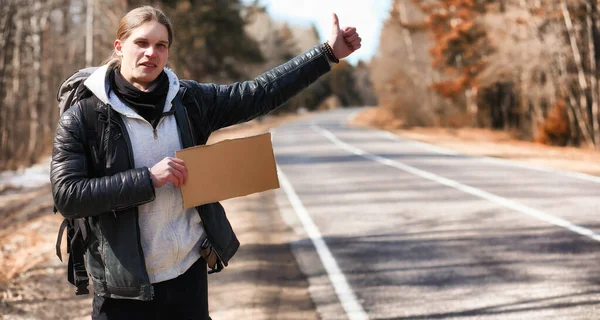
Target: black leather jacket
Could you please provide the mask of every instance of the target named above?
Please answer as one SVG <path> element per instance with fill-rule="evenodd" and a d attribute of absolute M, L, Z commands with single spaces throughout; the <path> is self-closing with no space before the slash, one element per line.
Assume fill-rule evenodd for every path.
<path fill-rule="evenodd" d="M 90 227 L 89 241 L 87 245 L 86 258 L 87 269 L 93 281 L 95 293 L 105 297 L 151 300 L 153 296 L 153 289 L 146 270 L 140 239 L 138 219 L 138 206 L 156 199 L 148 168 L 135 168 L 130 140 L 120 115 L 110 110 L 108 105 L 98 102 L 95 109 L 100 120 L 110 124 L 110 130 L 103 129 L 103 139 L 111 141 L 99 155 L 106 154 L 111 165 L 102 175 L 94 176 L 91 157 L 86 147 L 87 139 L 81 106 L 77 104 L 65 112 L 59 122 L 55 134 L 51 166 L 51 185 L 56 208 L 67 218 L 85 217 Z M 298 57 L 259 76 L 254 80 L 223 86 L 186 80 L 179 81 L 185 91 L 182 98 L 189 123 L 184 125 L 178 122 L 179 132 L 185 147 L 205 144 L 212 131 L 246 121 L 274 110 L 330 70 L 330 66 L 320 47 L 316 46 Z M 239 243 L 220 204 L 212 203 L 197 207 L 207 236 L 225 265 L 238 249 Z"/>

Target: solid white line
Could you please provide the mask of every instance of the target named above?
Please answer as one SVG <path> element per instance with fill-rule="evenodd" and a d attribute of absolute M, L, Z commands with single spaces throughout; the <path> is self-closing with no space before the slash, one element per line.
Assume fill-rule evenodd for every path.
<path fill-rule="evenodd" d="M 475 159 L 486 162 L 507 166 L 517 167 L 549 173 L 552 173 L 596 183 L 600 183 L 600 177 L 578 172 L 567 171 L 555 169 L 540 165 L 534 165 L 516 161 L 505 159 L 486 156 L 479 156 L 475 155 L 473 159 Z M 438 153 L 448 155 L 459 155 L 459 153 L 452 150 L 436 146 L 423 142 L 406 139 L 401 138 L 391 132 L 376 130 L 380 135 L 386 138 L 397 141 L 410 143 L 423 149 L 429 150 Z"/>
<path fill-rule="evenodd" d="M 503 197 L 498 196 L 487 192 L 429 172 L 424 171 L 390 159 L 368 153 L 364 151 L 339 140 L 332 132 L 320 127 L 313 123 L 312 126 L 314 130 L 322 134 L 340 148 L 360 156 L 367 159 L 375 161 L 388 166 L 393 167 L 412 174 L 456 189 L 464 192 L 487 200 L 505 207 L 566 229 L 597 241 L 600 241 L 600 235 L 596 234 L 590 230 L 573 224 L 568 221 L 548 214 Z"/>
<path fill-rule="evenodd" d="M 322 237 L 319 230 L 308 213 L 286 176 L 279 167 L 277 167 L 280 183 L 290 202 L 314 246 L 318 254 L 345 312 L 350 320 L 369 320 L 368 316 L 361 305 L 358 301 L 354 293 L 340 269 L 336 261 Z"/>

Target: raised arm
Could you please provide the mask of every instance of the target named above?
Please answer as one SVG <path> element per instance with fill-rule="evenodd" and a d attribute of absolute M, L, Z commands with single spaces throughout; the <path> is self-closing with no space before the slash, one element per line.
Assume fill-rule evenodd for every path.
<path fill-rule="evenodd" d="M 333 14 L 332 32 L 329 41 L 324 44 L 316 46 L 286 63 L 270 70 L 250 81 L 240 82 L 229 85 L 201 84 L 194 82 L 187 82 L 187 86 L 191 87 L 198 101 L 201 101 L 206 111 L 207 121 L 211 131 L 242 122 L 248 121 L 258 116 L 263 115 L 279 107 L 330 70 L 332 64 L 349 55 L 361 47 L 361 39 L 354 27 L 340 28 L 337 15 Z"/>

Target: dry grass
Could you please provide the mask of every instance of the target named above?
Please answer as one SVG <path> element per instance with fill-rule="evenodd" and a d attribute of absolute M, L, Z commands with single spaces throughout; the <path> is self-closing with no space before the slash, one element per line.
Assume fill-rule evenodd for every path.
<path fill-rule="evenodd" d="M 0 194 L 0 286 L 37 265 L 47 260 L 48 256 L 40 255 L 40 250 L 51 249 L 52 238 L 46 232 L 49 218 L 54 218 L 52 214 L 52 204 L 49 186 L 24 192 Z"/>

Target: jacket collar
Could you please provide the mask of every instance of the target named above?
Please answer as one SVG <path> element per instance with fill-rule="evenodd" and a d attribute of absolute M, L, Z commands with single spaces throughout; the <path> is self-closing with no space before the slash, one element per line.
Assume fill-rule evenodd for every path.
<path fill-rule="evenodd" d="M 135 111 L 120 101 L 116 95 L 112 92 L 108 94 L 110 88 L 109 87 L 108 73 L 119 60 L 115 59 L 99 68 L 88 77 L 84 83 L 84 84 L 99 100 L 105 104 L 110 104 L 114 110 L 125 116 L 143 119 Z M 169 88 L 163 112 L 169 111 L 173 100 L 177 94 L 180 86 L 178 78 L 172 70 L 168 68 L 163 69 L 169 78 Z"/>

